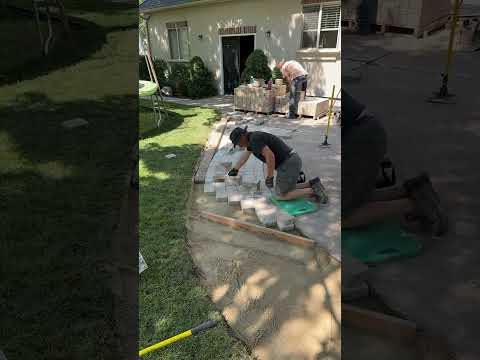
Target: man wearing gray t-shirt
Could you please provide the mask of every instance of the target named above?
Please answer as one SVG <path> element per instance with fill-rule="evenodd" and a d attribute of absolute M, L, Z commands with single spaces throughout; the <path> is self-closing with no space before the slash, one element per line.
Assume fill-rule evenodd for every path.
<path fill-rule="evenodd" d="M 302 168 L 302 161 L 299 155 L 289 146 L 282 140 L 274 135 L 260 131 L 248 132 L 246 128 L 236 127 L 230 135 L 230 139 L 235 146 L 239 146 L 245 150 L 238 161 L 228 174 L 230 176 L 237 176 L 239 170 L 247 161 L 252 154 L 258 159 L 267 165 L 267 172 L 265 180 L 265 184 L 269 189 L 273 189 L 275 184 L 275 190 L 276 198 L 280 200 L 290 200 L 306 196 L 315 197 L 316 200 L 324 204 L 328 202 L 328 197 L 322 184 L 319 178 L 317 177 L 305 183 L 296 184 Z M 276 181 L 274 181 L 274 171 L 276 171 Z"/>

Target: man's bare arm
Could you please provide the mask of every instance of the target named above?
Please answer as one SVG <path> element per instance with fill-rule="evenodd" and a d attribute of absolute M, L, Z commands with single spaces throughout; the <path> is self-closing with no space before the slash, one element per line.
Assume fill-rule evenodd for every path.
<path fill-rule="evenodd" d="M 247 150 L 245 150 L 242 154 L 240 158 L 236 164 L 235 164 L 234 168 L 238 170 L 247 162 L 251 154 L 251 152 Z"/>
<path fill-rule="evenodd" d="M 267 167 L 267 177 L 273 177 L 274 173 L 275 165 L 275 156 L 268 146 L 265 146 L 262 151 L 262 155 L 263 155 L 266 161 Z"/>

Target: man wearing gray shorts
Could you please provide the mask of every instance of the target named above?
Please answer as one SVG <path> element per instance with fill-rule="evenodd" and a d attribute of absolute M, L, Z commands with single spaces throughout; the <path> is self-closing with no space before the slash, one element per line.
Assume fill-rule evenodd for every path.
<path fill-rule="evenodd" d="M 237 176 L 239 170 L 248 160 L 252 153 L 258 159 L 267 165 L 267 172 L 265 180 L 266 186 L 271 189 L 275 186 L 275 190 L 276 198 L 280 200 L 290 200 L 306 196 L 312 197 L 324 204 L 328 202 L 328 197 L 322 184 L 318 177 L 312 179 L 305 183 L 297 184 L 298 179 L 302 168 L 302 161 L 299 155 L 281 139 L 269 133 L 258 131 L 248 132 L 246 127 L 244 128 L 236 127 L 230 135 L 230 139 L 235 146 L 239 146 L 245 150 L 238 161 L 228 174 L 230 176 Z M 274 182 L 274 172 L 276 169 L 276 179 Z"/>

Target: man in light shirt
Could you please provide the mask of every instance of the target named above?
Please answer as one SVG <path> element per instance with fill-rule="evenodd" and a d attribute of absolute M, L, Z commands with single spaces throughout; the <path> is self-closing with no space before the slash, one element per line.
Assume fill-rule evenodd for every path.
<path fill-rule="evenodd" d="M 289 112 L 287 117 L 290 119 L 296 118 L 298 108 L 298 104 L 300 99 L 300 93 L 307 90 L 307 78 L 308 74 L 305 70 L 301 65 L 301 64 L 294 60 L 289 61 L 283 62 L 278 63 L 277 66 L 281 71 L 284 77 L 287 78 L 290 84 L 289 103 Z"/>

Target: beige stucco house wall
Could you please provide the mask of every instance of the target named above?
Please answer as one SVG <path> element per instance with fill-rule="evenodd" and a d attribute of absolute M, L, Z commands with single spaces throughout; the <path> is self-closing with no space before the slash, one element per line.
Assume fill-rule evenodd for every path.
<path fill-rule="evenodd" d="M 188 21 L 190 56 L 200 56 L 214 73 L 220 93 L 223 94 L 222 48 L 219 32 L 219 28 L 228 28 L 242 26 L 256 26 L 255 41 L 255 48 L 263 50 L 269 58 L 271 67 L 281 60 L 295 59 L 303 64 L 310 73 L 310 77 L 307 95 L 312 96 L 330 96 L 333 84 L 340 90 L 341 79 L 340 45 L 338 50 L 322 50 L 316 49 L 300 50 L 303 25 L 302 0 L 222 0 L 218 1 L 200 1 L 194 6 L 190 5 L 167 9 L 160 9 L 143 12 L 150 16 L 149 29 L 152 54 L 154 58 L 170 59 L 166 22 Z M 270 38 L 266 33 L 270 30 Z"/>

